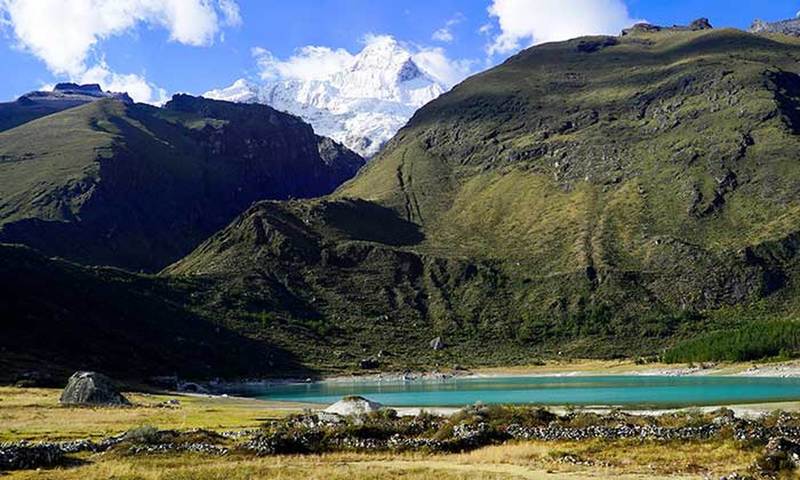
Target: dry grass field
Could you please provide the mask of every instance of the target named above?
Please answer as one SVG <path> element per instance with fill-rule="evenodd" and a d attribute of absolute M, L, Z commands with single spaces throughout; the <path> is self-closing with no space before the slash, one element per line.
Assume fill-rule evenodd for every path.
<path fill-rule="evenodd" d="M 234 453 L 224 456 L 187 453 L 132 455 L 117 452 L 76 454 L 74 464 L 58 468 L 12 472 L 0 477 L 11 479 L 83 480 L 104 479 L 127 480 L 243 480 L 248 479 L 305 480 L 375 480 L 382 479 L 424 480 L 568 479 L 579 480 L 612 478 L 621 480 L 718 478 L 733 471 L 745 471 L 758 455 L 758 451 L 729 440 L 705 442 L 661 442 L 630 440 L 610 441 L 593 440 L 580 442 L 523 442 L 487 447 L 463 454 L 374 454 L 341 453 L 320 455 L 255 457 Z M 0 388 L 0 441 L 30 440 L 34 441 L 105 437 L 146 425 L 162 429 L 188 430 L 197 428 L 225 431 L 253 428 L 265 421 L 282 417 L 302 409 L 303 405 L 276 404 L 251 400 L 200 396 L 127 394 L 135 406 L 128 408 L 67 408 L 58 406 L 58 390 Z M 163 403 L 175 398 L 181 403 L 168 407 Z"/>

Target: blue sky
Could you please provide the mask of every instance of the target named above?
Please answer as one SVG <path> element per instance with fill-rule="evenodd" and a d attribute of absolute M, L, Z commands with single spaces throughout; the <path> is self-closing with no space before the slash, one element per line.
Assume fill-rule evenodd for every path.
<path fill-rule="evenodd" d="M 252 52 L 256 46 L 269 51 L 277 61 L 285 61 L 309 44 L 358 53 L 368 34 L 391 35 L 418 51 L 435 52 L 442 61 L 457 66 L 464 75 L 501 61 L 521 47 L 571 34 L 569 27 L 577 22 L 586 33 L 607 33 L 630 21 L 644 19 L 657 24 L 687 23 L 700 16 L 708 16 L 714 25 L 745 28 L 756 18 L 775 20 L 794 16 L 800 8 L 799 0 L 573 0 L 150 0 L 0 0 L 2 43 L 0 58 L 5 71 L 0 87 L 0 100 L 9 100 L 22 93 L 60 80 L 96 80 L 109 86 L 129 86 L 152 101 L 176 92 L 198 93 L 225 86 L 242 77 L 257 78 L 261 70 Z"/>

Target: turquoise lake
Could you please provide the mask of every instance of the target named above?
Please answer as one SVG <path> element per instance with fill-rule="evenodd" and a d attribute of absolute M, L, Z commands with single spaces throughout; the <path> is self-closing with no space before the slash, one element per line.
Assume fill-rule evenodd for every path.
<path fill-rule="evenodd" d="M 459 407 L 480 402 L 488 404 L 527 404 L 550 405 L 652 407 L 682 407 L 790 401 L 800 401 L 800 379 L 731 377 L 597 376 L 541 377 L 520 377 L 456 378 L 447 380 L 400 382 L 355 381 L 351 382 L 323 382 L 254 387 L 236 393 L 250 397 L 268 400 L 328 404 L 333 403 L 348 395 L 360 395 L 389 406 L 400 407 Z"/>

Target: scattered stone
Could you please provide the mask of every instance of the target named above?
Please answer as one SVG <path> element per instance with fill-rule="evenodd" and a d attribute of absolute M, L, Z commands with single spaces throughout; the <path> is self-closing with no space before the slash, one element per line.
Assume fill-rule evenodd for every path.
<path fill-rule="evenodd" d="M 772 474 L 787 470 L 795 470 L 800 468 L 800 444 L 785 437 L 777 437 L 769 440 L 762 456 L 757 460 L 756 465 L 761 472 L 767 474 Z"/>
<path fill-rule="evenodd" d="M 52 467 L 62 463 L 64 455 L 62 451 L 56 446 L 52 444 L 32 444 L 25 442 L 19 442 L 17 443 L 8 443 L 0 444 L 0 471 L 7 470 L 35 469 L 45 467 Z"/>
<path fill-rule="evenodd" d="M 353 396 L 349 397 L 346 397 L 330 406 L 324 410 L 324 413 L 331 414 L 336 414 L 342 416 L 361 415 L 376 412 L 382 409 L 383 405 L 379 403 L 371 401 L 363 397 L 357 396 Z"/>
<path fill-rule="evenodd" d="M 75 372 L 70 378 L 60 398 L 61 405 L 100 405 L 115 406 L 130 405 L 130 403 L 117 389 L 112 380 L 104 375 L 94 372 Z"/>
<path fill-rule="evenodd" d="M 443 350 L 446 346 L 441 337 L 437 337 L 433 339 L 432 339 L 430 343 L 430 348 L 434 350 L 434 351 L 438 351 Z"/>
<path fill-rule="evenodd" d="M 229 453 L 228 448 L 207 443 L 173 444 L 175 443 L 161 443 L 152 445 L 133 445 L 128 449 L 128 453 L 132 455 L 139 455 L 160 454 L 181 452 L 196 453 L 207 455 L 224 456 Z"/>
<path fill-rule="evenodd" d="M 726 476 L 723 477 L 719 480 L 755 480 L 753 477 L 736 473 Z"/>

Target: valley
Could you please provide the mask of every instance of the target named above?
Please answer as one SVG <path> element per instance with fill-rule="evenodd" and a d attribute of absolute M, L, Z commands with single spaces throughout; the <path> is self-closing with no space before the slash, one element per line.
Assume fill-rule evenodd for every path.
<path fill-rule="evenodd" d="M 38 119 L 0 134 L 6 182 L 0 240 L 25 244 L 44 253 L 4 247 L 3 262 L 10 276 L 25 261 L 52 265 L 57 274 L 99 279 L 108 276 L 141 285 L 145 295 L 126 295 L 113 306 L 136 323 L 155 305 L 164 304 L 191 323 L 230 334 L 267 359 L 228 369 L 233 376 L 287 376 L 280 358 L 318 375 L 366 369 L 396 370 L 528 364 L 534 359 L 621 357 L 677 361 L 750 360 L 791 355 L 797 351 L 796 234 L 792 223 L 798 170 L 793 167 L 800 79 L 792 70 L 798 45 L 793 38 L 705 28 L 698 30 L 635 31 L 622 37 L 591 37 L 534 47 L 467 81 L 419 110 L 384 150 L 349 181 L 363 161 L 342 147 L 298 147 L 296 160 L 288 163 L 267 146 L 293 141 L 323 144 L 303 122 L 265 107 L 177 96 L 162 109 L 103 100 Z M 32 340 L 3 346 L 30 359 L 17 373 L 36 365 L 75 370 L 101 364 L 113 374 L 157 374 L 156 369 L 121 364 L 107 355 L 65 354 L 55 367 L 51 353 Z M 57 338 L 74 329 L 70 319 L 96 309 L 93 298 L 62 296 L 37 307 L 42 312 L 62 311 L 57 324 L 48 313 L 11 315 Z M 25 311 L 30 281 L 6 290 L 13 313 Z M 198 369 L 165 362 L 162 373 L 193 377 Z M 112 265 L 159 273 L 143 276 L 99 269 L 91 265 Z M 312 196 L 336 189 L 320 199 L 252 202 L 266 195 L 282 198 Z M 314 184 L 289 176 L 301 166 Z M 84 129 L 73 137 L 49 124 Z M 60 154 L 41 148 L 43 131 Z M 88 267 L 47 259 L 55 254 Z M 279 122 L 265 130 L 260 114 Z M 223 359 L 227 355 L 201 339 Z"/>
<path fill-rule="evenodd" d="M 259 72 L 201 96 L 179 93 L 147 104 L 93 83 L 62 82 L 0 105 L 0 469 L 7 478 L 219 479 L 556 479 L 569 478 L 775 480 L 794 478 L 800 466 L 800 163 L 800 20 L 755 23 L 751 31 L 713 27 L 707 18 L 671 28 L 631 21 L 621 33 L 545 41 L 481 28 L 477 34 L 495 39 L 485 50 L 518 52 L 449 88 L 432 58 L 446 61 L 444 47 L 426 47 L 368 33 L 359 53 L 307 45 L 283 61 L 262 47 L 250 47 Z M 199 3 L 219 29 L 236 25 L 237 2 Z M 168 42 L 210 48 L 226 39 L 218 30 L 190 42 L 171 30 Z M 155 28 L 173 28 L 149 10 L 131 18 Z M 134 80 L 152 101 L 156 86 L 137 76 L 119 77 L 108 70 L 105 78 Z M 444 44 L 464 18 L 455 15 L 433 38 Z M 12 24 L 8 5 L 0 0 L 0 29 Z M 114 23 L 90 42 L 116 34 L 128 28 Z M 234 47 L 220 54 L 239 62 L 243 53 Z M 488 16 L 499 17 L 503 6 L 492 3 Z M 318 72 L 306 62 L 325 60 Z"/>

